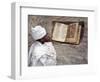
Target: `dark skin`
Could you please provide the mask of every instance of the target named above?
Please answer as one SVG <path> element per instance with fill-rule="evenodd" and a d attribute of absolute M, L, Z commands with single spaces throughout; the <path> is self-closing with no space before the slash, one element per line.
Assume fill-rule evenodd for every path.
<path fill-rule="evenodd" d="M 44 44 L 46 42 L 51 42 L 51 38 L 48 34 L 48 32 L 44 37 L 36 41 L 42 42 L 40 43 Z"/>

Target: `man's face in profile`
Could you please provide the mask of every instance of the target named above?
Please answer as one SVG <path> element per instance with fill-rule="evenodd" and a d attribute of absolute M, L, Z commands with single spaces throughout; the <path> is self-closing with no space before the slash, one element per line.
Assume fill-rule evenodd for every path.
<path fill-rule="evenodd" d="M 48 32 L 43 38 L 38 40 L 39 41 L 42 43 L 46 42 L 50 42 L 51 40 L 51 38 L 48 34 Z"/>

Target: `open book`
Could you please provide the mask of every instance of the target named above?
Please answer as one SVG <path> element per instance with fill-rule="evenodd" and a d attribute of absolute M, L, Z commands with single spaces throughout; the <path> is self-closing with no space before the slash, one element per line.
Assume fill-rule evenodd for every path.
<path fill-rule="evenodd" d="M 56 22 L 53 28 L 52 39 L 52 40 L 57 41 L 70 43 L 79 44 L 80 40 L 81 30 L 81 25 L 78 24 L 80 23 L 72 23 L 68 24 L 60 23 L 57 22 L 57 24 Z"/>

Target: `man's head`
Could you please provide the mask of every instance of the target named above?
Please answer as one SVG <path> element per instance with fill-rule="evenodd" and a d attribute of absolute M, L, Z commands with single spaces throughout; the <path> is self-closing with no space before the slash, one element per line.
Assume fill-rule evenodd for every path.
<path fill-rule="evenodd" d="M 45 29 L 46 28 L 44 28 L 41 26 L 34 26 L 36 27 L 32 28 L 32 36 L 34 40 L 39 41 L 42 43 L 46 42 L 50 42 L 51 40 L 51 39 Z"/>

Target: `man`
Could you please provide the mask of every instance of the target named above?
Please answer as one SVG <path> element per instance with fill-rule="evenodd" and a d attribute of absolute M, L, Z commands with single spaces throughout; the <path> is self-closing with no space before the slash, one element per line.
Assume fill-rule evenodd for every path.
<path fill-rule="evenodd" d="M 32 28 L 32 36 L 35 41 L 31 46 L 29 51 L 28 60 L 28 65 L 31 66 L 43 66 L 56 65 L 56 52 L 53 45 L 51 41 L 51 39 L 46 32 L 45 28 L 44 28 L 41 26 L 34 26 L 36 27 Z"/>

